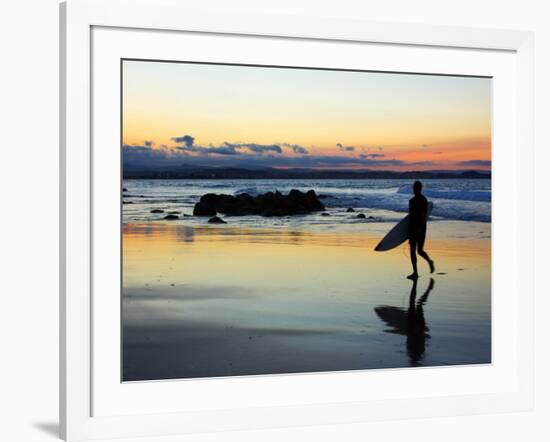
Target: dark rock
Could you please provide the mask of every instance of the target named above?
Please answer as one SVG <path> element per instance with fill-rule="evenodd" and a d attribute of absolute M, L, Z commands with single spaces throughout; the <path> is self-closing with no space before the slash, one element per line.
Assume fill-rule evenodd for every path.
<path fill-rule="evenodd" d="M 279 208 L 275 207 L 273 208 L 269 208 L 265 210 L 261 213 L 262 216 L 267 217 L 279 217 L 286 216 L 288 215 L 287 211 L 283 208 Z"/>
<path fill-rule="evenodd" d="M 176 215 L 170 214 L 166 216 L 162 219 L 167 220 L 176 220 L 180 218 Z"/>
<path fill-rule="evenodd" d="M 173 215 L 182 213 L 178 211 L 170 211 L 166 213 L 170 214 L 174 214 Z"/>
<path fill-rule="evenodd" d="M 123 201 L 124 206 L 126 204 L 133 204 L 133 202 L 129 201 Z"/>
<path fill-rule="evenodd" d="M 123 188 L 122 190 L 123 192 L 127 192 L 129 190 L 127 188 Z"/>
<path fill-rule="evenodd" d="M 373 216 L 369 216 L 368 219 L 374 219 L 374 217 Z"/>
<path fill-rule="evenodd" d="M 330 213 L 325 212 L 320 215 L 322 216 L 331 216 Z"/>
<path fill-rule="evenodd" d="M 366 218 L 365 214 L 361 213 L 357 215 L 356 218 L 360 219 L 364 219 Z"/>
<path fill-rule="evenodd" d="M 154 209 L 149 212 L 151 213 L 157 214 L 160 213 L 164 213 L 164 210 L 160 209 Z"/>
<path fill-rule="evenodd" d="M 346 211 L 346 212 L 351 213 L 351 212 L 355 212 L 356 211 L 352 208 L 348 208 Z"/>
<path fill-rule="evenodd" d="M 214 205 L 209 201 L 202 201 L 202 197 L 200 202 L 195 204 L 193 212 L 193 215 L 198 216 L 215 216 L 217 212 L 216 211 L 215 205 Z"/>
<path fill-rule="evenodd" d="M 199 202 L 195 204 L 193 214 L 197 216 L 214 216 L 218 213 L 222 213 L 228 216 L 259 215 L 264 216 L 284 216 L 300 214 L 307 214 L 316 211 L 320 211 L 324 210 L 324 206 L 319 200 L 314 191 L 310 190 L 305 193 L 293 188 L 287 196 L 279 192 L 269 192 L 254 197 L 245 193 L 234 196 L 222 194 L 206 194 L 201 197 Z"/>
<path fill-rule="evenodd" d="M 226 224 L 226 222 L 224 220 L 217 216 L 214 216 L 208 220 L 208 223 L 219 224 Z"/>

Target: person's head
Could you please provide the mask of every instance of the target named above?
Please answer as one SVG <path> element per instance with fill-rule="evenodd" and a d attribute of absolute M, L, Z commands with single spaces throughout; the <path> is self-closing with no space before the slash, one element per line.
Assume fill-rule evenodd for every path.
<path fill-rule="evenodd" d="M 415 195 L 420 195 L 422 190 L 422 183 L 419 181 L 415 181 L 413 185 L 413 191 Z"/>

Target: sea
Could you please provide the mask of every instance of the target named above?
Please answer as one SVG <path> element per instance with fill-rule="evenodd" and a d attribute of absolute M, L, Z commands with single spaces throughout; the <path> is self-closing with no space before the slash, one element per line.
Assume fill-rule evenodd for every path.
<path fill-rule="evenodd" d="M 243 179 L 124 179 L 123 184 L 123 223 L 162 221 L 167 212 L 177 212 L 186 225 L 204 225 L 205 219 L 201 217 L 192 217 L 193 208 L 203 194 L 211 193 L 237 195 L 245 192 L 253 196 L 270 191 L 288 192 L 293 189 L 304 191 L 313 189 L 326 207 L 326 211 L 304 216 L 268 218 L 256 216 L 231 217 L 231 224 L 244 227 L 298 227 L 302 224 L 318 227 L 362 222 L 383 223 L 399 221 L 408 210 L 408 201 L 412 195 L 412 180 L 392 179 L 287 179 L 283 180 Z M 433 204 L 431 220 L 472 221 L 486 223 L 491 222 L 491 179 L 430 179 L 423 181 L 423 193 Z M 364 213 L 367 218 L 363 221 L 349 215 L 347 208 L 353 208 L 355 212 Z M 165 213 L 150 213 L 155 209 L 160 209 Z"/>

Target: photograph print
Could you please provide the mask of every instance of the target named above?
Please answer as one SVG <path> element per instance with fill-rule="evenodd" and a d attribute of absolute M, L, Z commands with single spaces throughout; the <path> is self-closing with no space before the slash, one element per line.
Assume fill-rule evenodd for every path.
<path fill-rule="evenodd" d="M 121 61 L 121 140 L 122 342 L 122 381 L 133 381 L 453 366 L 491 363 L 491 78 L 483 77 L 272 66 L 125 59 Z"/>

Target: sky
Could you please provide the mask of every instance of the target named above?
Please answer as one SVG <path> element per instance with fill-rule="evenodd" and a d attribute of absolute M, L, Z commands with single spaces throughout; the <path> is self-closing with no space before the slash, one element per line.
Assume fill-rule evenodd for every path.
<path fill-rule="evenodd" d="M 160 168 L 181 164 L 211 166 L 296 168 L 378 170 L 491 170 L 491 79 L 484 78 L 325 70 L 140 61 L 124 60 L 123 65 L 123 155 L 125 167 Z"/>

